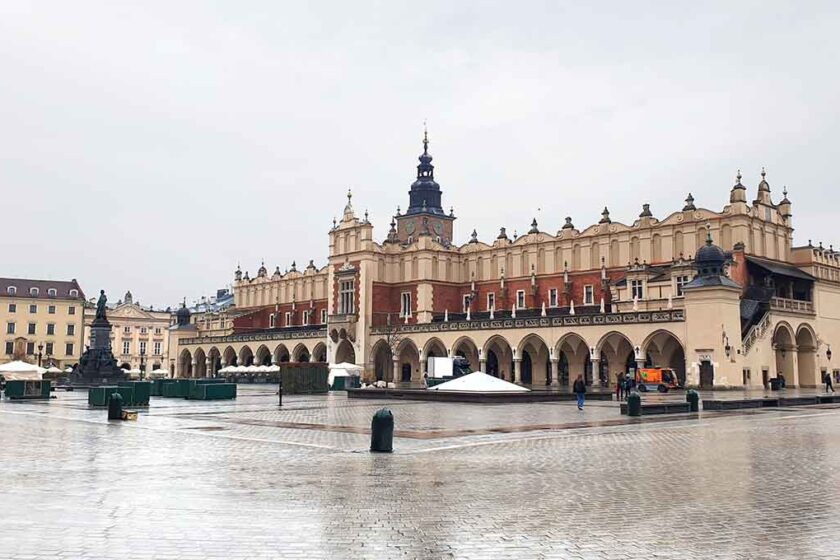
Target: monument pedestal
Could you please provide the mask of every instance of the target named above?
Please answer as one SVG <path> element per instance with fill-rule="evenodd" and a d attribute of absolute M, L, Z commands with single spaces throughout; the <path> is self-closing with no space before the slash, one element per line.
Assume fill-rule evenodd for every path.
<path fill-rule="evenodd" d="M 117 362 L 112 352 L 110 338 L 111 326 L 105 317 L 96 317 L 91 326 L 91 346 L 86 349 L 81 358 L 78 366 L 71 375 L 71 383 L 76 384 L 92 385 L 107 384 L 128 379 L 126 373 L 118 367 Z"/>

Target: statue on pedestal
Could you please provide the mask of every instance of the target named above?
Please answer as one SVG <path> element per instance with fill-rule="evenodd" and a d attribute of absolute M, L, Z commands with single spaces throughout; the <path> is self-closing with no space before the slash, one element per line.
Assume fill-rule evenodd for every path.
<path fill-rule="evenodd" d="M 102 289 L 96 305 L 96 313 L 95 318 L 91 325 L 91 346 L 87 347 L 80 360 L 78 365 L 70 376 L 73 383 L 92 384 L 108 383 L 126 379 L 126 374 L 118 367 L 116 359 L 112 354 L 110 336 L 111 326 L 107 319 L 107 297 Z"/>

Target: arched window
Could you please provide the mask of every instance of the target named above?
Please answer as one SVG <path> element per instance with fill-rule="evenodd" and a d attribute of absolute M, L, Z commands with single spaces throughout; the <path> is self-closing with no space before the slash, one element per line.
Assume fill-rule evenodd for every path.
<path fill-rule="evenodd" d="M 15 286 L 8 286 L 7 289 L 7 294 L 10 295 L 16 295 L 17 290 Z"/>
<path fill-rule="evenodd" d="M 69 292 L 70 297 L 78 297 L 79 293 L 78 290 L 74 289 L 71 289 Z"/>
<path fill-rule="evenodd" d="M 39 294 L 39 288 L 35 287 L 31 287 L 30 290 L 30 295 L 33 296 L 38 296 Z"/>
<path fill-rule="evenodd" d="M 57 294 L 57 290 L 54 288 L 49 288 L 48 291 L 48 296 L 53 297 L 55 297 Z"/>

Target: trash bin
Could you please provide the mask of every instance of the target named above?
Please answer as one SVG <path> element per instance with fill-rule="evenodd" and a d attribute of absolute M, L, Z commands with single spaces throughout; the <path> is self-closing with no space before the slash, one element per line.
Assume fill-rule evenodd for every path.
<path fill-rule="evenodd" d="M 699 394 L 694 390 L 688 390 L 686 393 L 686 400 L 689 404 L 689 408 L 690 412 L 699 412 Z"/>
<path fill-rule="evenodd" d="M 781 387 L 781 381 L 777 378 L 774 378 L 770 379 L 770 387 L 771 391 L 778 391 Z"/>
<path fill-rule="evenodd" d="M 641 416 L 641 396 L 636 392 L 632 392 L 628 398 L 628 416 Z"/>
<path fill-rule="evenodd" d="M 393 414 L 389 409 L 383 408 L 376 412 L 372 418 L 371 429 L 371 445 L 370 450 L 373 452 L 387 452 L 389 453 L 393 451 L 393 442 L 394 420 Z"/>
<path fill-rule="evenodd" d="M 122 411 L 123 398 L 121 394 L 117 392 L 115 392 L 110 395 L 108 403 L 108 420 L 122 420 L 123 410 Z"/>

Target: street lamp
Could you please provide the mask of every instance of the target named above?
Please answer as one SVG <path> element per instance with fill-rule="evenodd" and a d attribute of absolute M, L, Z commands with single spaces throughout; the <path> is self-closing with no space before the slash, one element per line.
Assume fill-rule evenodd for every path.
<path fill-rule="evenodd" d="M 832 353 L 830 345 L 828 345 L 828 347 L 826 351 L 826 357 L 830 362 L 832 354 Z"/>
<path fill-rule="evenodd" d="M 42 359 L 43 343 L 39 343 L 37 349 L 38 347 L 38 355 L 37 353 L 38 359 L 38 366 L 41 367 L 42 361 Z"/>

